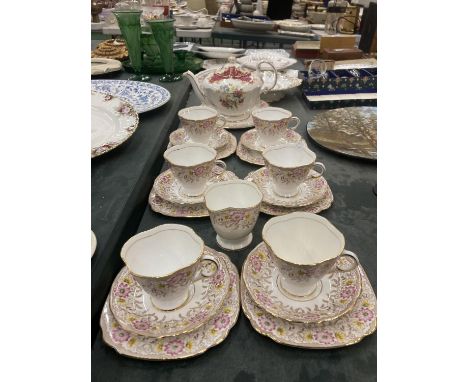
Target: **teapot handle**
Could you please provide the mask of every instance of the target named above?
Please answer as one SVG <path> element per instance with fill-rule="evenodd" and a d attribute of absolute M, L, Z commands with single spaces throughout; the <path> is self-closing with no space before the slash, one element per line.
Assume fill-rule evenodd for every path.
<path fill-rule="evenodd" d="M 270 88 L 266 89 L 263 90 L 263 92 L 271 91 L 276 85 L 277 81 L 277 71 L 273 64 L 267 61 L 262 61 L 257 64 L 257 72 L 261 72 L 260 71 L 260 66 L 261 64 L 265 64 L 270 65 L 274 72 L 274 80 L 273 84 Z M 262 78 L 262 75 L 259 73 L 259 77 Z"/>

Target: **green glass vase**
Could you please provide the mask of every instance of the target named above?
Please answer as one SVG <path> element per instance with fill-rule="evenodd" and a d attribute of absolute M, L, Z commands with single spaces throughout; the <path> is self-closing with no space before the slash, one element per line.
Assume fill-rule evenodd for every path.
<path fill-rule="evenodd" d="M 148 81 L 150 77 L 142 73 L 142 66 L 141 37 L 141 26 L 140 19 L 142 12 L 141 10 L 119 10 L 113 12 L 117 20 L 122 35 L 126 43 L 131 64 L 135 74 L 130 77 L 129 80 L 144 81 Z"/>
<path fill-rule="evenodd" d="M 163 20 L 148 20 L 147 23 L 151 29 L 155 40 L 159 48 L 162 64 L 164 68 L 165 74 L 160 77 L 160 82 L 172 82 L 182 80 L 182 75 L 175 73 L 174 68 L 173 40 L 174 38 L 174 19 L 165 19 Z"/>

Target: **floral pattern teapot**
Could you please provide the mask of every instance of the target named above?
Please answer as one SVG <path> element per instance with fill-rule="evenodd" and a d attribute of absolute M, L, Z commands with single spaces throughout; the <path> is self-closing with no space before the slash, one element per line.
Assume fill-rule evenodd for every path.
<path fill-rule="evenodd" d="M 276 85 L 277 77 L 277 73 L 275 67 L 270 62 L 264 61 L 258 63 L 256 72 L 245 68 L 235 62 L 235 58 L 231 57 L 226 65 L 218 69 L 213 69 L 213 73 L 209 75 L 200 83 L 191 71 L 184 72 L 184 76 L 188 77 L 197 96 L 201 102 L 218 110 L 226 119 L 231 121 L 248 118 L 253 108 L 260 104 L 260 97 L 261 93 L 269 91 Z M 262 77 L 259 67 L 263 64 L 270 65 L 274 73 L 274 80 L 270 88 L 262 89 L 263 83 Z"/>

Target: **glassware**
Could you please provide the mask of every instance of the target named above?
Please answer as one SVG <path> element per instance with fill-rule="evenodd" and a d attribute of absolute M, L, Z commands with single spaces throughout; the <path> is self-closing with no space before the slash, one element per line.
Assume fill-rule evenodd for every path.
<path fill-rule="evenodd" d="M 174 27 L 173 28 L 174 19 L 164 19 L 162 20 L 147 20 L 147 23 L 150 27 L 154 36 L 154 38 L 159 48 L 162 63 L 164 68 L 165 74 L 160 77 L 160 82 L 172 82 L 182 80 L 182 75 L 174 73 L 174 58 L 173 49 Z"/>
<path fill-rule="evenodd" d="M 143 81 L 149 81 L 150 79 L 149 75 L 142 74 L 142 63 L 141 40 L 141 24 L 140 19 L 142 12 L 141 10 L 121 9 L 113 12 L 117 19 L 121 33 L 126 43 L 131 65 L 135 73 L 134 75 L 129 78 L 130 80 Z"/>

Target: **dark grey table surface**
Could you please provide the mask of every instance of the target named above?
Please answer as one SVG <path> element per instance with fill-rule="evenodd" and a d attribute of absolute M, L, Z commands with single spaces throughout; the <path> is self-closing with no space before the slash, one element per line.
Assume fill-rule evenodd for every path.
<path fill-rule="evenodd" d="M 121 246 L 137 228 L 146 206 L 148 193 L 157 172 L 163 164 L 162 154 L 167 144 L 169 131 L 177 127 L 178 121 L 177 113 L 181 105 L 185 104 L 191 88 L 187 79 L 174 83 L 159 83 L 158 76 L 152 76 L 152 82 L 162 85 L 170 91 L 172 97 L 168 103 L 157 109 L 139 115 L 139 126 L 129 140 L 113 150 L 91 160 L 91 199 L 92 217 L 91 226 L 97 238 L 97 249 L 91 261 L 92 341 L 97 333 L 99 326 L 99 316 L 113 278 L 121 267 L 119 253 Z M 92 78 L 125 79 L 130 75 L 123 72 Z"/>
<path fill-rule="evenodd" d="M 246 41 L 267 42 L 272 43 L 285 44 L 292 45 L 297 41 L 314 40 L 318 40 L 321 38 L 317 35 L 312 37 L 295 36 L 282 34 L 272 31 L 262 31 L 258 32 L 252 31 L 242 30 L 234 28 L 220 26 L 219 22 L 216 23 L 212 31 L 212 38 L 226 39 Z"/>
<path fill-rule="evenodd" d="M 196 358 L 178 361 L 154 362 L 131 359 L 120 355 L 103 342 L 100 332 L 92 348 L 92 381 L 206 381 L 240 382 L 263 381 L 317 381 L 332 382 L 343 381 L 364 382 L 376 380 L 376 351 L 377 333 L 363 339 L 360 343 L 346 348 L 326 350 L 307 350 L 282 346 L 259 334 L 252 327 L 241 311 L 238 321 L 224 342 Z M 357 253 L 375 291 L 377 258 L 376 251 L 376 216 L 377 200 L 372 190 L 376 182 L 376 163 L 344 157 L 317 146 L 306 134 L 306 124 L 315 111 L 310 110 L 302 97 L 299 89 L 294 89 L 289 96 L 272 105 L 286 108 L 301 119 L 298 129 L 311 149 L 316 152 L 318 160 L 327 166 L 325 176 L 334 194 L 334 202 L 330 208 L 320 214 L 332 222 L 346 237 L 346 248 Z M 143 231 L 165 223 L 175 223 L 189 225 L 204 240 L 206 245 L 221 251 L 215 240 L 215 233 L 208 218 L 189 219 L 165 217 L 156 213 L 147 205 L 137 231 Z M 244 250 L 227 253 L 239 270 L 248 253 L 261 241 L 261 230 L 269 217 L 261 213 L 254 231 L 254 241 Z M 259 167 L 241 161 L 235 154 L 225 159 L 229 170 L 234 171 L 240 179 Z M 191 91 L 187 106 L 200 104 Z M 119 248 L 114 248 L 111 256 L 123 266 L 119 258 Z M 231 130 L 238 139 L 245 130 Z M 122 182 L 132 174 L 122 175 Z M 153 172 L 154 179 L 166 166 L 162 170 Z"/>

